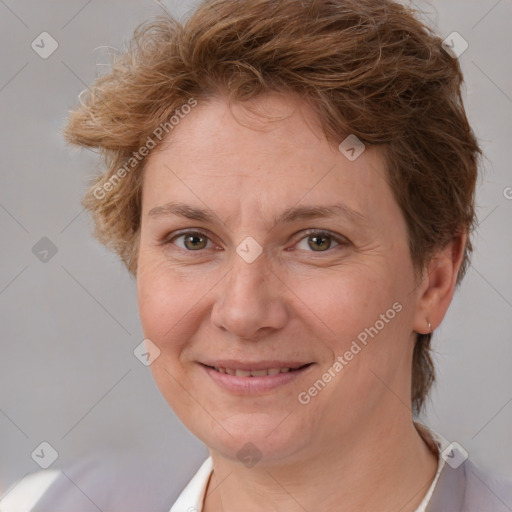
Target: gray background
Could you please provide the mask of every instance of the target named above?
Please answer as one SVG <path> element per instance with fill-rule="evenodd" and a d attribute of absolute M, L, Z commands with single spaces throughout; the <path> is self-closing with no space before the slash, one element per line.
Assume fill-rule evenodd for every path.
<path fill-rule="evenodd" d="M 151 0 L 0 1 L 2 62 L 0 70 L 1 160 L 0 218 L 2 238 L 2 264 L 0 269 L 1 343 L 0 372 L 0 493 L 29 472 L 39 470 L 30 453 L 43 441 L 48 441 L 60 454 L 53 467 L 64 467 L 92 453 L 128 454 L 164 470 L 172 488 L 182 488 L 207 454 L 205 448 L 181 425 L 160 395 L 148 370 L 132 354 L 143 338 L 138 318 L 135 284 L 117 258 L 90 237 L 91 223 L 79 204 L 88 178 L 102 168 L 96 153 L 66 148 L 59 132 L 78 95 L 109 63 L 106 47 L 122 48 L 137 24 L 163 11 Z M 511 0 L 451 0 L 417 4 L 443 37 L 457 30 L 470 44 L 460 59 L 466 79 L 466 104 L 468 115 L 486 154 L 478 194 L 479 225 L 473 262 L 445 320 L 435 335 L 439 381 L 424 421 L 449 439 L 458 441 L 477 463 L 512 477 L 512 342 L 512 307 L 511 236 L 512 188 L 512 143 Z M 32 50 L 31 43 L 43 31 L 49 32 L 60 46 L 49 58 L 43 59 Z M 44 236 L 57 246 L 58 252 L 46 264 L 38 260 L 31 249 Z M 195 2 L 162 2 L 175 16 L 182 17 Z"/>

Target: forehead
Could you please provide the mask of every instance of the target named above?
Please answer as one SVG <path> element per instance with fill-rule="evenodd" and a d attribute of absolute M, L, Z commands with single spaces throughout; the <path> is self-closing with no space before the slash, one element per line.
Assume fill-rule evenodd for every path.
<path fill-rule="evenodd" d="M 185 116 L 159 147 L 149 155 L 145 170 L 143 198 L 143 215 L 158 206 L 177 201 L 201 208 L 210 207 L 214 210 L 222 210 L 227 216 L 253 214 L 275 219 L 277 214 L 295 205 L 343 203 L 349 210 L 371 217 L 372 211 L 393 207 L 394 199 L 387 183 L 384 156 L 378 148 L 368 146 L 356 160 L 351 161 L 323 136 L 318 117 L 310 107 L 295 97 L 279 95 L 258 98 L 244 105 L 237 104 L 230 106 L 222 97 L 201 103 Z"/>

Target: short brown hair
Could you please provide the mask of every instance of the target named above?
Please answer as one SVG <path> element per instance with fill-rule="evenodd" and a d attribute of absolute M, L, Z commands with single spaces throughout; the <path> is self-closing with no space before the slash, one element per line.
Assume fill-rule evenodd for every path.
<path fill-rule="evenodd" d="M 480 149 L 466 117 L 461 96 L 462 75 L 459 63 L 442 49 L 442 40 L 417 18 L 414 11 L 390 0 L 216 0 L 204 2 L 183 26 L 170 16 L 159 16 L 139 26 L 127 50 L 114 58 L 111 71 L 97 79 L 71 113 L 64 134 L 69 143 L 100 149 L 106 162 L 106 174 L 97 177 L 82 202 L 95 218 L 95 236 L 120 256 L 132 274 L 136 275 L 141 206 L 142 175 L 146 157 L 126 166 L 159 125 L 166 123 L 174 112 L 193 98 L 199 101 L 223 95 L 231 102 L 241 102 L 269 92 L 296 93 L 317 112 L 327 139 L 339 145 L 341 134 L 354 134 L 367 145 L 381 145 L 385 150 L 389 183 L 407 222 L 411 257 L 416 269 L 423 269 L 434 252 L 460 233 L 471 233 L 475 222 L 474 195 Z M 412 398 L 415 411 L 419 412 L 435 378 L 430 348 L 431 335 L 418 334 L 413 357 Z M 466 270 L 472 247 L 469 235 L 458 277 L 459 283 Z"/>

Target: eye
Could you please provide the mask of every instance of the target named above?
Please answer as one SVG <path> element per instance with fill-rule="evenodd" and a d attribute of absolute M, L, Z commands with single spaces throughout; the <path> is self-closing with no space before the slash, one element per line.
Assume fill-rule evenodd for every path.
<path fill-rule="evenodd" d="M 306 236 L 301 239 L 296 247 L 300 249 L 306 250 L 310 249 L 314 252 L 326 252 L 330 249 L 340 246 L 344 246 L 348 245 L 348 241 L 343 237 L 337 236 L 329 232 L 321 230 L 310 230 L 306 232 Z M 336 245 L 332 248 L 332 242 L 334 241 Z M 300 247 L 301 243 L 304 246 Z"/>
<path fill-rule="evenodd" d="M 171 238 L 167 238 L 162 241 L 162 245 L 165 245 L 173 243 L 179 247 L 180 249 L 192 252 L 197 252 L 208 247 L 209 238 L 204 233 L 193 231 L 189 231 L 181 234 L 176 235 Z M 180 239 L 183 243 L 177 243 Z"/>
<path fill-rule="evenodd" d="M 326 252 L 339 246 L 345 246 L 349 243 L 347 239 L 341 236 L 322 230 L 311 229 L 305 232 L 305 236 L 300 240 L 296 247 L 302 250 L 307 250 L 315 252 Z M 206 234 L 198 231 L 188 231 L 164 238 L 161 242 L 161 245 L 166 245 L 173 244 L 183 251 L 192 252 L 199 252 L 205 249 L 211 248 L 212 242 Z M 336 244 L 333 247 L 333 242 Z"/>

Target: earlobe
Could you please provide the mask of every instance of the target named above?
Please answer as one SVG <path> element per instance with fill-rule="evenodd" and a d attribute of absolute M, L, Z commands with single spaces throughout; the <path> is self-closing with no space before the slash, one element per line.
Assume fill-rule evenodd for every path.
<path fill-rule="evenodd" d="M 425 270 L 423 280 L 419 289 L 418 299 L 414 321 L 414 331 L 423 334 L 427 334 L 433 331 L 442 321 L 452 300 L 457 280 L 458 273 L 464 256 L 467 238 L 466 234 L 455 235 L 455 237 L 432 257 Z"/>

